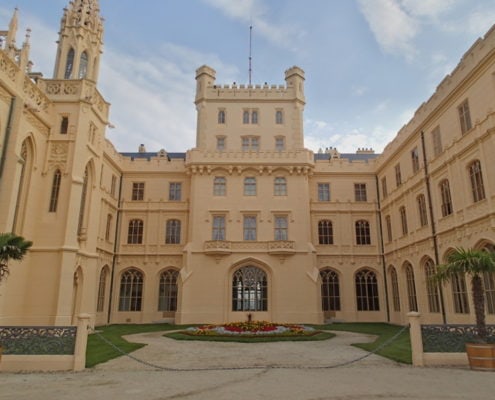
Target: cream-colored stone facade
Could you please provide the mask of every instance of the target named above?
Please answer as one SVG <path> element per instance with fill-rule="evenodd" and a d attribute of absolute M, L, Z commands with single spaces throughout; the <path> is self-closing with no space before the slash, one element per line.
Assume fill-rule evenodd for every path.
<path fill-rule="evenodd" d="M 427 272 L 442 261 L 450 249 L 459 246 L 494 246 L 495 161 L 489 155 L 495 153 L 495 33 L 493 29 L 469 49 L 456 68 L 379 156 L 364 148 L 353 154 L 339 154 L 335 148 L 316 154 L 303 147 L 304 73 L 298 66 L 286 70 L 284 85 L 223 85 L 215 82 L 215 70 L 203 65 L 196 73 L 197 146 L 184 153 L 150 152 L 119 153 L 105 137 L 110 106 L 97 90 L 103 27 L 96 0 L 76 0 L 70 4 L 63 17 L 53 80 L 29 72 L 29 37 L 20 50 L 14 44 L 18 16 L 14 15 L 0 53 L 0 230 L 17 232 L 35 243 L 24 262 L 11 266 L 11 275 L 0 287 L 0 325 L 72 324 L 79 313 L 89 313 L 95 324 L 170 321 L 178 323 L 215 323 L 253 318 L 282 322 L 320 323 L 326 320 L 407 322 L 406 313 L 418 309 L 428 322 L 472 323 L 474 318 L 465 279 L 438 288 L 427 282 Z M 486 276 L 488 322 L 495 322 L 495 277 Z"/>

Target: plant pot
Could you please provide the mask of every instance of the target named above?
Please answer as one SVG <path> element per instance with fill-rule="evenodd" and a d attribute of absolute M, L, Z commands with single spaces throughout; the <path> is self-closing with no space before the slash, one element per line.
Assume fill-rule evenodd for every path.
<path fill-rule="evenodd" d="M 495 371 L 495 344 L 469 343 L 465 343 L 466 350 L 468 357 L 470 368 L 474 370 L 489 371 Z"/>

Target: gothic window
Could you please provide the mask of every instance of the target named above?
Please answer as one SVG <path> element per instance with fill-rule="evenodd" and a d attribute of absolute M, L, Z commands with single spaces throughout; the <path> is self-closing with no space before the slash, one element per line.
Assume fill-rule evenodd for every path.
<path fill-rule="evenodd" d="M 421 193 L 417 198 L 418 211 L 420 223 L 421 226 L 425 226 L 428 225 L 427 211 L 426 204 L 425 196 Z"/>
<path fill-rule="evenodd" d="M 409 311 L 418 311 L 417 299 L 413 268 L 410 263 L 406 263 L 405 269 L 407 288 L 408 297 Z"/>
<path fill-rule="evenodd" d="M 400 218 L 401 220 L 402 234 L 405 235 L 408 233 L 407 217 L 406 210 L 404 206 L 403 206 L 399 208 Z"/>
<path fill-rule="evenodd" d="M 400 164 L 397 164 L 395 167 L 395 174 L 396 182 L 396 186 L 399 187 L 402 183 L 401 171 Z"/>
<path fill-rule="evenodd" d="M 355 183 L 354 185 L 355 201 L 360 202 L 366 202 L 367 200 L 367 195 L 366 184 L 364 183 Z"/>
<path fill-rule="evenodd" d="M 69 117 L 67 116 L 62 116 L 60 126 L 60 134 L 67 134 L 68 132 L 69 121 Z"/>
<path fill-rule="evenodd" d="M 287 185 L 286 178 L 284 177 L 276 177 L 274 181 L 274 195 L 277 196 L 286 196 L 287 194 Z"/>
<path fill-rule="evenodd" d="M 322 311 L 340 311 L 341 307 L 340 300 L 340 291 L 339 278 L 338 273 L 331 269 L 325 269 L 320 271 L 320 275 L 322 282 L 321 287 Z"/>
<path fill-rule="evenodd" d="M 133 182 L 132 191 L 132 195 L 131 199 L 134 201 L 142 201 L 144 198 L 144 193 L 145 183 L 143 182 Z"/>
<path fill-rule="evenodd" d="M 165 244 L 178 244 L 180 243 L 181 229 L 181 220 L 172 219 L 167 221 L 166 226 Z"/>
<path fill-rule="evenodd" d="M 142 302 L 143 280 L 143 275 L 138 269 L 131 268 L 123 273 L 121 277 L 120 283 L 119 306 L 119 311 L 141 311 Z"/>
<path fill-rule="evenodd" d="M 283 114 L 282 110 L 276 110 L 275 116 L 275 120 L 276 124 L 283 124 Z"/>
<path fill-rule="evenodd" d="M 232 301 L 232 311 L 267 311 L 268 296 L 267 279 L 266 273 L 258 267 L 250 266 L 246 266 L 235 271 L 232 281 L 232 290 L 233 294 Z"/>
<path fill-rule="evenodd" d="M 255 241 L 256 239 L 257 234 L 256 221 L 256 216 L 244 216 L 243 225 L 243 239 L 249 241 Z"/>
<path fill-rule="evenodd" d="M 372 271 L 368 269 L 364 269 L 357 272 L 355 276 L 356 299 L 357 303 L 357 311 L 379 311 L 379 306 L 378 284 L 376 274 Z"/>
<path fill-rule="evenodd" d="M 164 271 L 160 275 L 159 290 L 158 305 L 158 311 L 171 312 L 175 312 L 177 308 L 178 287 L 177 282 L 179 274 L 179 271 L 173 269 L 169 269 Z"/>
<path fill-rule="evenodd" d="M 87 77 L 88 69 L 88 55 L 86 51 L 84 51 L 81 55 L 80 60 L 79 73 L 78 78 L 80 79 L 84 79 Z"/>
<path fill-rule="evenodd" d="M 370 235 L 370 226 L 368 221 L 364 220 L 360 220 L 355 222 L 356 245 L 367 245 L 371 244 Z"/>
<path fill-rule="evenodd" d="M 225 124 L 226 122 L 226 117 L 225 110 L 219 110 L 218 113 L 218 124 Z"/>
<path fill-rule="evenodd" d="M 250 118 L 249 112 L 250 111 L 247 110 L 243 111 L 243 124 L 249 124 L 249 118 L 250 120 L 249 116 Z"/>
<path fill-rule="evenodd" d="M 477 202 L 485 199 L 485 193 L 482 175 L 481 166 L 479 160 L 475 160 L 468 167 L 471 184 L 471 188 L 474 202 Z"/>
<path fill-rule="evenodd" d="M 333 244 L 333 230 L 332 221 L 328 220 L 323 220 L 318 222 L 318 232 L 319 244 L 320 244 L 326 245 Z"/>
<path fill-rule="evenodd" d="M 288 221 L 287 216 L 283 215 L 275 216 L 275 217 L 274 240 L 279 241 L 283 241 L 288 240 Z"/>
<path fill-rule="evenodd" d="M 105 299 L 106 285 L 107 280 L 108 268 L 106 265 L 105 267 L 103 267 L 100 273 L 97 302 L 97 312 L 103 312 L 104 310 Z"/>
<path fill-rule="evenodd" d="M 386 224 L 387 236 L 387 241 L 390 242 L 392 241 L 392 228 L 391 219 L 390 215 L 387 215 L 385 219 Z"/>
<path fill-rule="evenodd" d="M 442 216 L 445 217 L 453 213 L 453 209 L 451 195 L 450 191 L 449 182 L 446 178 L 439 183 L 441 198 L 441 208 Z"/>
<path fill-rule="evenodd" d="M 412 166 L 413 172 L 416 173 L 419 169 L 420 168 L 419 155 L 418 149 L 416 146 L 411 152 L 411 156 Z"/>
<path fill-rule="evenodd" d="M 88 167 L 86 167 L 84 172 L 82 189 L 81 193 L 81 197 L 79 214 L 78 231 L 77 229 L 78 235 L 82 235 L 85 227 L 86 210 L 86 206 L 89 202 L 87 201 L 88 193 L 88 184 L 89 174 Z"/>
<path fill-rule="evenodd" d="M 328 183 L 318 183 L 318 201 L 330 201 L 330 184 Z"/>
<path fill-rule="evenodd" d="M 71 48 L 68 53 L 67 55 L 66 62 L 66 66 L 65 70 L 64 79 L 71 79 L 72 72 L 73 70 L 75 53 L 73 48 Z"/>
<path fill-rule="evenodd" d="M 181 194 L 182 184 L 179 182 L 171 182 L 169 185 L 169 200 L 172 201 L 180 201 L 181 199 Z"/>
<path fill-rule="evenodd" d="M 469 314 L 469 309 L 468 296 L 465 278 L 464 274 L 457 274 L 453 276 L 451 282 L 452 292 L 454 303 L 454 309 L 455 313 L 464 314 Z"/>
<path fill-rule="evenodd" d="M 467 132 L 472 128 L 469 106 L 467 98 L 458 108 L 458 111 L 461 128 L 461 132 L 463 135 Z"/>
<path fill-rule="evenodd" d="M 439 291 L 438 283 L 433 279 L 436 273 L 436 269 L 434 264 L 432 260 L 428 259 L 425 263 L 424 270 L 425 268 L 426 285 L 428 302 L 429 312 L 436 313 L 440 312 L 440 308 Z"/>
<path fill-rule="evenodd" d="M 105 233 L 105 240 L 108 241 L 110 240 L 111 227 L 112 221 L 113 218 L 111 214 L 108 214 L 107 217 Z"/>
<path fill-rule="evenodd" d="M 142 220 L 138 219 L 134 219 L 129 222 L 128 231 L 128 238 L 127 243 L 130 244 L 141 244 L 143 239 L 143 233 L 144 225 Z"/>
<path fill-rule="evenodd" d="M 483 277 L 483 281 L 485 293 L 485 300 L 488 314 L 495 314 L 495 273 L 484 272 Z"/>
<path fill-rule="evenodd" d="M 224 177 L 215 177 L 214 180 L 213 191 L 213 195 L 216 196 L 225 196 L 226 194 L 226 178 Z"/>
<path fill-rule="evenodd" d="M 396 312 L 400 312 L 400 295 L 398 281 L 398 276 L 396 270 L 392 265 L 389 270 L 390 271 L 391 283 L 392 290 L 393 310 Z"/>
<path fill-rule="evenodd" d="M 258 111 L 254 110 L 251 113 L 251 123 L 254 124 L 258 124 Z"/>
<path fill-rule="evenodd" d="M 244 195 L 247 196 L 256 196 L 256 178 L 254 177 L 246 177 L 244 180 Z"/>
<path fill-rule="evenodd" d="M 212 234 L 212 240 L 225 240 L 226 237 L 225 232 L 225 216 L 221 215 L 217 215 L 213 217 Z"/>
<path fill-rule="evenodd" d="M 50 200 L 49 208 L 49 212 L 56 212 L 57 210 L 58 201 L 60 188 L 61 180 L 61 172 L 58 168 L 54 174 L 52 184 Z"/>

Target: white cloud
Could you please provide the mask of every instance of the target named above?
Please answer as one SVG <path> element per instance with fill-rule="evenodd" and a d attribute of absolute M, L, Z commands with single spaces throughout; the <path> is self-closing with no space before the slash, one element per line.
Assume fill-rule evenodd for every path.
<path fill-rule="evenodd" d="M 300 38 L 304 37 L 305 33 L 303 30 L 293 24 L 290 25 L 276 24 L 268 20 L 266 16 L 268 13 L 268 8 L 262 0 L 201 0 L 205 3 L 222 11 L 227 17 L 241 21 L 247 24 L 252 24 L 256 33 L 258 33 L 271 43 L 279 47 L 289 49 L 296 52 L 298 49 L 297 43 Z"/>
<path fill-rule="evenodd" d="M 415 16 L 428 17 L 434 18 L 445 12 L 451 10 L 454 5 L 460 1 L 458 0 L 400 0 L 401 6 L 409 13 Z"/>
<path fill-rule="evenodd" d="M 417 53 L 413 40 L 418 33 L 419 29 L 418 21 L 404 11 L 396 0 L 377 0 L 373 1 L 365 0 L 359 0 L 360 9 L 367 21 L 379 45 L 385 52 L 402 55 L 408 60 L 413 60 Z"/>
<path fill-rule="evenodd" d="M 482 11 L 476 11 L 472 13 L 468 16 L 467 23 L 467 31 L 475 35 L 482 36 L 488 31 L 495 22 L 495 10 L 486 10 Z"/>

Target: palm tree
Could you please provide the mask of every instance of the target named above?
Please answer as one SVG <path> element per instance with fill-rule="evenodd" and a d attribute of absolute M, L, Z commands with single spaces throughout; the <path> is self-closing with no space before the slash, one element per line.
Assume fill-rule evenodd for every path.
<path fill-rule="evenodd" d="M 0 233 L 0 282 L 5 279 L 9 272 L 8 263 L 9 259 L 17 260 L 21 260 L 32 245 L 32 241 L 27 241 L 21 236 L 16 235 L 12 233 Z"/>
<path fill-rule="evenodd" d="M 495 253 L 484 250 L 458 248 L 448 255 L 446 264 L 439 266 L 435 277 L 438 281 L 443 282 L 449 281 L 455 276 L 467 274 L 471 279 L 471 288 L 476 320 L 477 331 L 477 335 L 480 341 L 486 342 L 488 334 L 485 319 L 485 303 L 483 283 L 483 274 L 495 272 Z"/>

